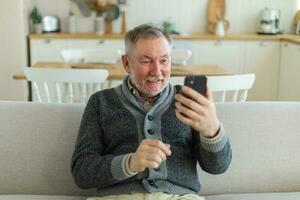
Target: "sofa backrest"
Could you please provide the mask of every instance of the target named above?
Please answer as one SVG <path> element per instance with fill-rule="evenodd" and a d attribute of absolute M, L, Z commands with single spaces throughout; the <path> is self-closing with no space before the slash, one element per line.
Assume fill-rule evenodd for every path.
<path fill-rule="evenodd" d="M 201 193 L 206 194 L 246 193 L 259 192 L 279 192 L 300 191 L 300 102 L 250 102 L 246 103 L 233 103 L 217 104 L 218 115 L 222 122 L 230 138 L 233 152 L 232 162 L 229 169 L 223 175 L 210 175 L 201 171 L 199 177 L 203 185 Z"/>
<path fill-rule="evenodd" d="M 228 133 L 233 148 L 233 159 L 230 167 L 223 175 L 210 175 L 200 170 L 199 177 L 202 187 L 201 194 L 236 193 L 290 191 L 300 191 L 300 102 L 296 103 L 264 102 L 266 103 L 223 103 L 217 104 L 218 115 Z M 30 103 L 0 102 L 0 194 L 38 194 L 61 195 L 93 195 L 95 190 L 81 190 L 74 183 L 70 171 L 70 160 L 73 151 L 84 106 L 73 104 L 46 104 Z"/>
<path fill-rule="evenodd" d="M 85 191 L 81 190 L 75 185 L 70 172 L 70 162 L 76 139 L 84 106 L 80 104 L 50 104 L 28 103 L 0 102 L 0 158 L 1 162 L 0 167 L 0 194 L 38 194 L 61 195 L 76 195 L 93 194 L 93 191 Z"/>

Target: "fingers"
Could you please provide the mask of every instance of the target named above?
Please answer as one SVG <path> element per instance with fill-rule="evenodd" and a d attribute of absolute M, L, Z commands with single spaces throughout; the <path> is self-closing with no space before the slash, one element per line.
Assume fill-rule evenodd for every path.
<path fill-rule="evenodd" d="M 208 100 L 212 102 L 213 102 L 213 94 L 211 90 L 206 86 L 206 95 Z"/>
<path fill-rule="evenodd" d="M 158 140 L 154 140 L 146 139 L 142 141 L 137 150 L 132 157 L 132 158 L 129 165 L 131 170 L 140 172 L 145 170 L 145 168 L 158 168 L 162 162 L 166 160 L 167 156 L 171 155 L 170 145 L 169 144 L 165 144 Z"/>
<path fill-rule="evenodd" d="M 189 98 L 195 101 L 200 104 L 206 104 L 207 102 L 207 98 L 201 94 L 199 93 L 195 90 L 189 87 L 185 86 L 184 85 L 181 89 L 184 94 Z"/>
<path fill-rule="evenodd" d="M 208 136 L 209 137 L 213 135 L 219 127 L 219 121 L 216 112 L 215 106 L 213 102 L 213 96 L 211 91 L 207 87 L 206 98 L 200 94 L 196 91 L 188 87 L 182 86 L 182 90 L 185 95 L 177 94 L 175 96 L 176 103 L 175 104 L 176 110 L 175 114 L 178 119 L 185 124 L 190 126 L 199 132 L 204 136 Z"/>
<path fill-rule="evenodd" d="M 171 155 L 170 145 L 168 144 L 166 144 L 158 140 L 153 140 L 147 139 L 143 141 L 143 142 L 151 147 L 153 147 L 153 148 L 161 150 L 165 155 Z"/>

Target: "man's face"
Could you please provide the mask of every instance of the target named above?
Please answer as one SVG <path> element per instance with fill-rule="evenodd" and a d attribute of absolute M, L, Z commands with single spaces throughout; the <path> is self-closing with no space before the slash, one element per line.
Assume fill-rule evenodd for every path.
<path fill-rule="evenodd" d="M 155 96 L 161 92 L 165 88 L 168 83 L 170 75 L 171 69 L 171 58 L 170 56 L 171 52 L 171 48 L 169 42 L 163 37 L 152 39 L 139 39 L 135 45 L 130 53 L 129 57 L 125 57 L 125 63 L 123 59 L 125 69 L 129 73 L 131 82 L 139 92 L 141 96 L 150 98 Z M 126 64 L 126 58 L 127 60 L 127 67 Z"/>

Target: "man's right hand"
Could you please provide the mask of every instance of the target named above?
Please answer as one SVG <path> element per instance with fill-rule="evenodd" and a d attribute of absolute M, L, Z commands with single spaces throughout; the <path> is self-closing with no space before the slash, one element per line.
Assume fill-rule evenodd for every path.
<path fill-rule="evenodd" d="M 145 170 L 147 168 L 158 168 L 162 162 L 166 160 L 167 156 L 171 155 L 170 145 L 162 142 L 158 140 L 146 139 L 144 139 L 140 144 L 138 148 L 135 153 L 131 156 L 129 163 L 129 170 L 136 172 L 141 172 Z"/>

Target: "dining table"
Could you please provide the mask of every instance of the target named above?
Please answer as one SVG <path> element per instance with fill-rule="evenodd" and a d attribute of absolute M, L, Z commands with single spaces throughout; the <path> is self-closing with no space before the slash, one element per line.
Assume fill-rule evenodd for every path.
<path fill-rule="evenodd" d="M 34 63 L 31 67 L 44 68 L 62 68 L 85 69 L 107 69 L 109 73 L 108 80 L 122 80 L 127 73 L 121 63 L 113 63 L 115 64 L 107 63 L 70 63 L 62 62 L 44 61 Z M 210 76 L 229 75 L 233 73 L 217 65 L 199 64 L 189 64 L 183 65 L 173 64 L 171 70 L 171 77 L 178 77 L 190 75 L 203 75 Z M 19 72 L 12 75 L 13 80 L 26 80 L 26 76 L 24 72 Z"/>

